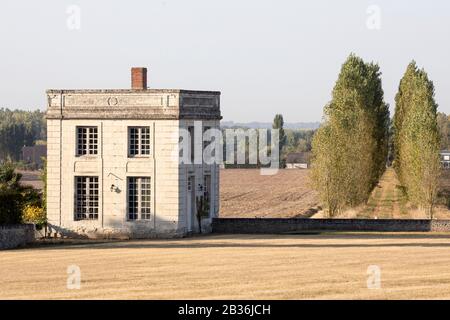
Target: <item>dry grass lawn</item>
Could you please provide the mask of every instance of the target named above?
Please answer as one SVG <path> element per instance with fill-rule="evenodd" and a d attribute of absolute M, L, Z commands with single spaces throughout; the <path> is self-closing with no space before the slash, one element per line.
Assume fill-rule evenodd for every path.
<path fill-rule="evenodd" d="M 397 234 L 355 233 L 351 234 L 292 235 L 234 235 L 211 235 L 202 237 L 173 240 L 155 240 L 68 245 L 46 246 L 18 250 L 0 251 L 0 299 L 120 299 L 327 299 L 419 299 L 450 298 L 450 234 Z M 74 264 L 81 268 L 81 290 L 66 289 L 67 267 Z M 378 265 L 381 269 L 381 289 L 367 289 L 367 269 L 369 265 Z"/>

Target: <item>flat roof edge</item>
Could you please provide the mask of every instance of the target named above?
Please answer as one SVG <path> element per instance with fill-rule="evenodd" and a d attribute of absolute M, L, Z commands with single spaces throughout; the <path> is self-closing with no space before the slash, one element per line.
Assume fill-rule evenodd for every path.
<path fill-rule="evenodd" d="M 111 94 L 118 93 L 116 94 L 135 93 L 177 93 L 208 94 L 219 95 L 222 93 L 219 91 L 194 90 L 176 89 L 147 89 L 143 90 L 129 89 L 50 89 L 46 90 L 46 94 L 78 94 L 76 93 L 83 94 L 91 94 L 89 93 L 96 94 L 94 93 L 103 94 Z"/>

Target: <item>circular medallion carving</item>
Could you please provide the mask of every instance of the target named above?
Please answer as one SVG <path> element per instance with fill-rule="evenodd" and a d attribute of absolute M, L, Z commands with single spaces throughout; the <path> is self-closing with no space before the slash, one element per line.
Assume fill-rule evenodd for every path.
<path fill-rule="evenodd" d="M 115 97 L 109 97 L 107 103 L 108 101 L 108 105 L 111 106 L 117 106 L 118 104 L 118 99 Z"/>

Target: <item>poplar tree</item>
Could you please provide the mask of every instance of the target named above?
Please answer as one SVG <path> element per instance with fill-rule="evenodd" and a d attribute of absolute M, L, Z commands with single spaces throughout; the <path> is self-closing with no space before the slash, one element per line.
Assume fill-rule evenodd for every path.
<path fill-rule="evenodd" d="M 371 191 L 378 181 L 385 168 L 388 150 L 388 139 L 389 117 L 388 105 L 384 103 L 379 67 L 372 63 L 366 63 L 360 58 L 351 54 L 343 65 L 333 90 L 331 102 L 324 109 L 324 123 L 315 135 L 313 143 L 313 163 L 312 180 L 328 210 L 331 217 L 347 206 L 356 206 L 367 201 Z"/>
<path fill-rule="evenodd" d="M 424 69 L 419 69 L 413 60 L 409 65 L 400 83 L 399 91 L 396 97 L 396 121 L 395 125 L 396 157 L 395 161 L 400 180 L 406 191 L 409 200 L 415 205 L 427 211 L 430 218 L 433 218 L 433 209 L 436 201 L 440 168 L 439 150 L 440 146 L 440 134 L 437 122 L 437 105 L 434 99 L 434 86 Z"/>
<path fill-rule="evenodd" d="M 276 114 L 273 121 L 272 128 L 274 129 L 278 129 L 279 131 L 279 156 L 281 161 L 280 162 L 280 166 L 282 169 L 285 165 L 285 160 L 280 158 L 282 158 L 282 152 L 287 140 L 286 135 L 284 129 L 284 120 L 282 115 L 280 114 Z"/>
<path fill-rule="evenodd" d="M 393 139 L 394 151 L 394 159 L 393 166 L 397 174 L 398 178 L 402 181 L 402 173 L 400 167 L 400 157 L 402 129 L 405 115 L 409 107 L 412 103 L 412 84 L 417 68 L 416 64 L 413 60 L 408 66 L 403 77 L 400 81 L 398 92 L 396 95 L 395 100 L 396 105 L 393 119 L 394 133 Z"/>

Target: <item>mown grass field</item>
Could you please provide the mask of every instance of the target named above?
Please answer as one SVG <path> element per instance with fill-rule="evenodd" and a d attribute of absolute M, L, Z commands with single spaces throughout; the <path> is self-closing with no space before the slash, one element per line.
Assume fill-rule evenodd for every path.
<path fill-rule="evenodd" d="M 232 235 L 216 235 L 174 240 L 156 240 L 48 246 L 16 250 L 0 251 L 0 299 L 329 299 L 450 299 L 450 234 L 400 234 L 354 233 L 349 234 L 293 235 Z M 66 289 L 68 265 L 78 265 L 81 270 L 81 289 Z M 368 289 L 367 284 L 368 276 L 367 271 L 370 264 L 379 266 L 381 273 L 381 289 Z"/>

